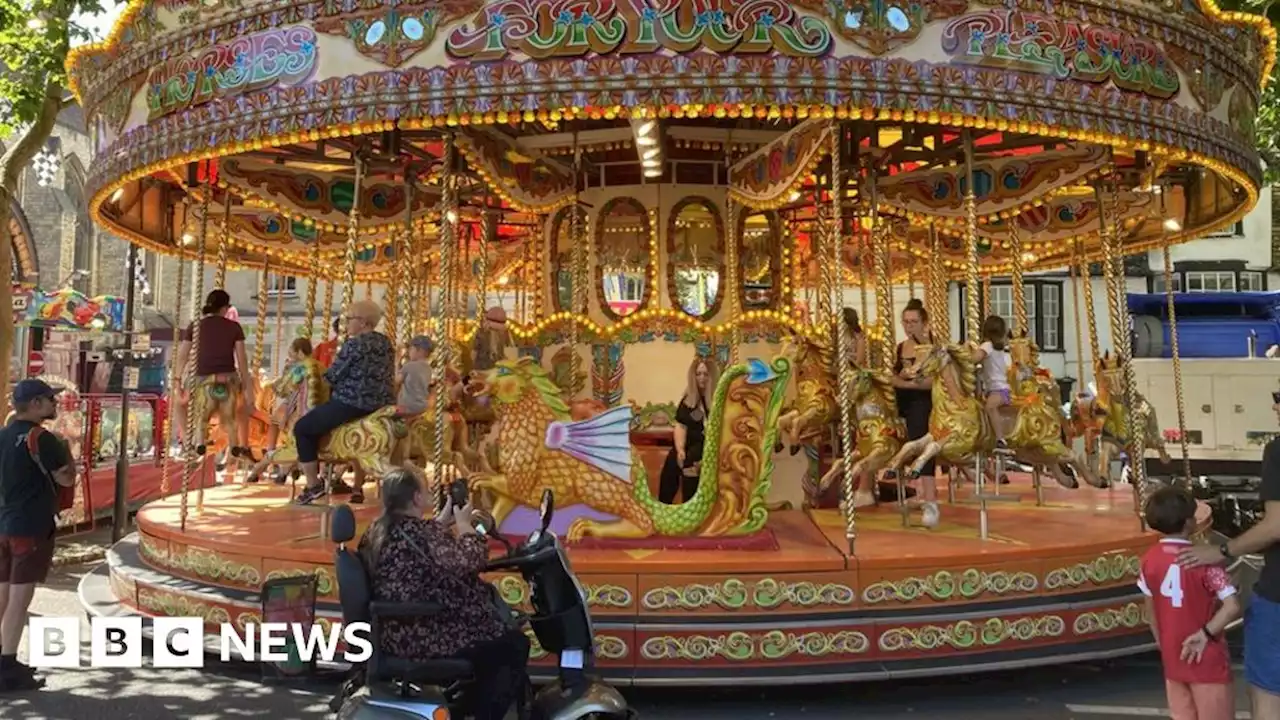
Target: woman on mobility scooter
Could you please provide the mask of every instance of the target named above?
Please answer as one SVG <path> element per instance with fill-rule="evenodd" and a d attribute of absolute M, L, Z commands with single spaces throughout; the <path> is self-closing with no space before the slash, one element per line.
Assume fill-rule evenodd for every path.
<path fill-rule="evenodd" d="M 359 554 L 371 577 L 373 601 L 404 603 L 429 603 L 439 605 L 442 612 L 430 616 L 386 621 L 380 636 L 386 653 L 411 661 L 444 658 L 465 659 L 475 668 L 475 720 L 502 720 L 524 688 L 530 645 L 526 636 L 498 614 L 489 586 L 480 576 L 488 558 L 487 542 L 471 526 L 472 507 L 454 508 L 451 499 L 436 520 L 424 520 L 427 498 L 422 478 L 408 470 L 394 470 L 381 479 L 382 512 L 359 541 Z"/>

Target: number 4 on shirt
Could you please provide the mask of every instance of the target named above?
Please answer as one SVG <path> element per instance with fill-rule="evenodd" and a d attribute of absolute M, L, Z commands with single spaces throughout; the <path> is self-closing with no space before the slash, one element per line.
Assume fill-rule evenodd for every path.
<path fill-rule="evenodd" d="M 1178 608 L 1182 607 L 1184 595 L 1182 585 L 1182 577 L 1180 565 L 1172 564 L 1169 567 L 1161 584 L 1159 589 L 1161 596 L 1170 600 L 1171 604 L 1174 608 Z"/>

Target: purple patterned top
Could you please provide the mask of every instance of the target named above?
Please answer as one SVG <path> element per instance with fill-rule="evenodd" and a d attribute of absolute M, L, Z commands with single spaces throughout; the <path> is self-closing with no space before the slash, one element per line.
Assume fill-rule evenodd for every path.
<path fill-rule="evenodd" d="M 405 518 L 397 521 L 389 533 L 373 570 L 373 599 L 377 601 L 437 603 L 444 609 L 439 615 L 410 621 L 386 620 L 382 632 L 382 641 L 385 651 L 397 657 L 414 660 L 456 656 L 460 651 L 481 642 L 497 639 L 507 631 L 495 608 L 491 589 L 479 575 L 486 563 L 488 551 L 485 541 L 473 533 L 456 538 L 451 529 L 436 522 L 417 518 Z"/>

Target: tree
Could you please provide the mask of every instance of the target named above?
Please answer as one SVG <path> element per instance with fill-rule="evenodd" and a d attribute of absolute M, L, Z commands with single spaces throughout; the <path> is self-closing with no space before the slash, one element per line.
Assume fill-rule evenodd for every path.
<path fill-rule="evenodd" d="M 1255 143 L 1265 164 L 1264 182 L 1271 183 L 1280 182 L 1280 71 L 1274 66 L 1261 96 L 1255 124 Z M 1273 26 L 1280 28 L 1280 7 L 1275 0 L 1218 0 L 1218 6 L 1225 11 L 1248 12 L 1267 17 Z"/>
<path fill-rule="evenodd" d="M 0 159 L 0 268 L 12 272 L 12 240 L 8 231 L 11 208 L 23 171 L 44 145 L 60 112 L 75 102 L 67 90 L 65 63 L 73 42 L 90 39 L 89 32 L 75 23 L 72 17 L 101 14 L 102 8 L 97 0 L 0 0 L 0 139 L 6 139 L 6 148 Z M 11 281 L 0 282 L 0 377 L 9 378 L 14 331 Z M 6 390 L 0 398 L 0 418 L 7 417 L 10 393 Z"/>

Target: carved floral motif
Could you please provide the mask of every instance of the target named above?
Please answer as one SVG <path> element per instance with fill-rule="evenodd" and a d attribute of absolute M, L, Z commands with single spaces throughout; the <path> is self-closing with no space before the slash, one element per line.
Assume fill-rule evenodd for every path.
<path fill-rule="evenodd" d="M 1034 574 L 1026 572 L 985 572 L 974 569 L 968 569 L 958 575 L 944 570 L 925 577 L 908 577 L 894 581 L 886 580 L 871 584 L 864 589 L 862 596 L 865 603 L 874 604 L 896 600 L 905 604 L 927 596 L 938 601 L 954 600 L 957 594 L 963 599 L 973 599 L 987 594 L 1002 595 L 1012 593 L 1034 593 L 1040 584 Z"/>
<path fill-rule="evenodd" d="M 738 610 L 751 606 L 762 609 L 772 609 L 787 604 L 808 608 L 823 606 L 849 606 L 856 600 L 856 594 L 849 586 L 833 583 L 821 584 L 807 581 L 789 582 L 766 578 L 753 583 L 749 590 L 747 583 L 737 579 L 730 579 L 714 584 L 693 583 L 678 587 L 668 586 L 653 588 L 644 594 L 641 602 L 647 610 L 698 610 L 717 605 L 728 610 Z"/>
<path fill-rule="evenodd" d="M 701 661 L 717 658 L 740 662 L 760 659 L 779 660 L 795 654 L 811 657 L 824 657 L 832 655 L 855 655 L 864 653 L 871 647 L 867 637 L 861 632 L 847 630 L 827 633 L 819 631 L 792 633 L 776 630 L 761 634 L 739 631 L 713 636 L 706 635 L 660 636 L 647 638 L 641 646 L 640 655 L 650 661 L 666 660 Z"/>
<path fill-rule="evenodd" d="M 968 5 L 967 0 L 910 0 L 905 2 L 890 0 L 799 0 L 793 4 L 824 13 L 836 33 L 875 55 L 882 55 L 896 50 L 916 40 L 925 26 L 932 21 L 953 17 L 965 11 Z"/>
<path fill-rule="evenodd" d="M 966 650 L 981 646 L 995 646 L 1009 641 L 1025 642 L 1045 637 L 1059 637 L 1065 632 L 1066 626 L 1064 619 L 1055 615 L 1011 619 L 992 618 L 980 623 L 965 620 L 945 625 L 928 625 L 885 629 L 880 635 L 878 646 L 883 652 L 898 652 L 910 650 L 932 651 L 947 646 L 959 650 Z"/>
<path fill-rule="evenodd" d="M 478 0 L 455 0 L 451 2 L 415 3 L 402 3 L 390 6 L 368 0 L 362 0 L 360 9 L 352 13 L 323 18 L 314 23 L 315 31 L 350 39 L 359 53 L 392 68 L 398 67 L 432 44 L 439 27 L 475 12 L 484 4 Z"/>
<path fill-rule="evenodd" d="M 1148 621 L 1144 607 L 1137 603 L 1129 603 L 1119 608 L 1110 608 L 1096 612 L 1086 612 L 1078 615 L 1073 624 L 1073 632 L 1079 636 L 1102 633 L 1108 633 L 1121 628 L 1131 629 L 1146 625 Z"/>
<path fill-rule="evenodd" d="M 1045 575 L 1044 587 L 1051 591 L 1067 588 L 1075 588 L 1090 583 L 1094 585 L 1105 585 L 1114 584 L 1127 579 L 1136 579 L 1140 573 L 1141 559 L 1135 555 L 1116 554 L 1100 557 L 1090 563 L 1081 563 L 1052 570 Z"/>

